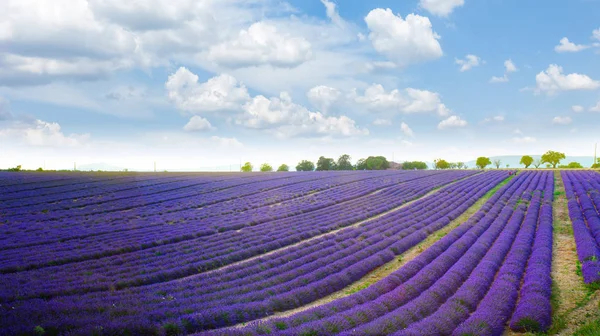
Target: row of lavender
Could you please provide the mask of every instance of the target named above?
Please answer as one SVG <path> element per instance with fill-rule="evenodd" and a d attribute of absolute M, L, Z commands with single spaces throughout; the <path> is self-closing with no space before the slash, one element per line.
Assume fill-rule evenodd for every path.
<path fill-rule="evenodd" d="M 256 192 L 252 196 L 240 197 L 241 202 L 246 198 L 261 198 L 264 203 L 251 209 L 236 207 L 237 202 L 232 201 L 224 203 L 214 204 L 225 211 L 234 212 L 230 214 L 199 219 L 187 216 L 199 216 L 203 209 L 194 209 L 132 220 L 125 218 L 120 221 L 121 225 L 101 224 L 90 226 L 75 220 L 70 224 L 55 228 L 48 222 L 43 230 L 28 228 L 14 237 L 10 242 L 3 241 L 4 249 L 8 249 L 11 242 L 28 245 L 13 248 L 0 256 L 0 272 L 11 272 L 42 267 L 52 264 L 62 264 L 124 253 L 216 234 L 220 232 L 241 229 L 246 226 L 252 226 L 332 206 L 338 203 L 361 197 L 385 187 L 434 175 L 440 175 L 444 181 L 449 176 L 463 176 L 465 175 L 443 174 L 390 173 L 378 174 L 356 174 L 352 180 L 348 181 L 347 177 L 336 178 L 331 176 L 302 183 L 297 182 L 292 186 L 283 186 L 272 192 Z M 268 206 L 272 201 L 270 195 L 279 193 L 286 195 L 288 189 L 293 187 L 308 190 L 324 190 L 319 193 L 311 193 L 305 196 L 293 198 L 276 206 Z M 35 249 L 29 248 L 37 238 L 44 239 L 45 244 L 37 245 Z M 203 194 L 199 194 L 197 202 L 202 202 Z M 326 189 L 320 183 L 334 187 Z M 103 221 L 103 216 L 96 216 Z M 264 185 L 262 182 L 253 185 Z"/>
<path fill-rule="evenodd" d="M 170 201 L 154 202 L 155 212 L 147 207 L 140 207 L 124 213 L 120 211 L 91 216 L 65 218 L 52 221 L 15 223 L 11 222 L 10 230 L 15 231 L 10 235 L 0 235 L 0 241 L 5 249 L 24 247 L 76 240 L 81 246 L 90 243 L 82 239 L 90 237 L 95 241 L 101 238 L 112 242 L 110 235 L 116 233 L 122 238 L 125 230 L 131 235 L 140 234 L 146 229 L 155 231 L 155 226 L 172 227 L 172 224 L 183 224 L 194 221 L 194 226 L 198 231 L 198 221 L 204 219 L 206 224 L 201 226 L 207 235 L 226 230 L 220 223 L 231 224 L 241 219 L 247 221 L 248 210 L 262 211 L 272 214 L 276 211 L 300 202 L 290 201 L 311 192 L 330 190 L 326 195 L 333 198 L 337 194 L 347 194 L 355 196 L 351 191 L 358 189 L 364 192 L 364 185 L 373 179 L 390 184 L 413 179 L 413 174 L 386 173 L 341 175 L 337 174 L 294 174 L 284 179 L 278 178 L 265 181 L 253 179 L 228 182 L 223 186 L 222 182 L 211 188 L 204 186 L 189 190 L 190 196 L 186 198 L 187 207 L 175 207 Z M 298 200 L 318 198 L 321 192 Z M 282 202 L 274 209 L 267 207 L 275 202 Z M 208 197 L 212 199 L 212 205 L 206 206 Z M 139 190 L 140 197 L 145 198 L 143 194 L 146 190 Z M 223 221 L 212 219 L 208 217 L 217 217 Z M 256 213 L 252 217 L 256 223 Z M 63 246 L 71 250 L 73 246 Z M 292 211 L 279 211 L 290 213 Z M 145 242 L 137 240 L 140 244 Z"/>
<path fill-rule="evenodd" d="M 600 174 L 593 172 L 562 171 L 562 176 L 568 201 L 569 214 L 572 221 L 574 235 L 576 243 L 578 256 L 580 262 L 585 283 L 591 283 L 600 282 Z"/>
<path fill-rule="evenodd" d="M 283 318 L 272 319 L 235 329 L 221 329 L 207 334 L 228 335 L 257 335 L 271 333 L 286 335 L 314 334 L 375 335 L 389 334 L 406 335 L 502 335 L 509 320 L 512 329 L 544 331 L 551 325 L 550 296 L 551 292 L 552 218 L 553 179 L 551 173 L 523 172 L 502 188 L 471 218 L 396 272 L 367 288 L 344 298 Z"/>
<path fill-rule="evenodd" d="M 130 287 L 162 282 L 204 272 L 300 242 L 306 239 L 359 222 L 397 207 L 430 191 L 457 179 L 474 174 L 461 172 L 447 172 L 404 183 L 396 184 L 369 195 L 298 215 L 253 226 L 249 226 L 237 231 L 231 231 L 205 237 L 200 237 L 100 258 L 2 275 L 4 281 L 0 283 L 0 300 L 8 301 L 15 298 L 44 297 Z M 179 232 L 177 226 L 171 226 L 173 232 Z M 52 252 L 48 251 L 49 256 L 43 258 L 52 258 Z M 91 247 L 82 245 L 82 249 Z M 186 229 L 193 230 L 193 226 Z"/>
<path fill-rule="evenodd" d="M 454 219 L 507 176 L 502 172 L 490 172 L 469 178 L 444 188 L 429 197 L 365 223 L 359 227 L 345 229 L 267 256 L 216 271 L 166 283 L 127 289 L 115 292 L 102 292 L 56 298 L 45 302 L 34 299 L 9 303 L 13 308 L 6 314 L 4 322 L 15 332 L 27 331 L 30 325 L 16 324 L 17 320 L 58 330 L 72 329 L 82 334 L 91 333 L 100 325 L 105 332 L 126 330 L 134 334 L 157 331 L 161 326 L 170 325 L 188 332 L 216 328 L 254 319 L 309 303 L 338 290 L 357 280 L 373 269 L 389 261 L 397 254 L 402 253 Z"/>

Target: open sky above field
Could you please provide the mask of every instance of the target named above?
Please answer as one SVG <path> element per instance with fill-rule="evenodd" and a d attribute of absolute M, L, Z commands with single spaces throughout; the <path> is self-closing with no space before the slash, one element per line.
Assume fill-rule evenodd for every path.
<path fill-rule="evenodd" d="M 237 165 L 241 161 L 295 165 L 299 160 L 350 154 L 354 160 L 371 155 L 384 155 L 389 159 L 431 161 L 438 157 L 454 161 L 469 161 L 480 155 L 540 154 L 551 148 L 572 155 L 593 155 L 593 144 L 599 141 L 600 109 L 600 1 L 434 0 L 387 1 L 269 0 L 153 0 L 130 2 L 115 0 L 5 0 L 0 5 L 0 168 L 22 164 L 24 168 L 36 168 L 46 163 L 48 169 L 71 168 L 75 160 L 80 164 L 101 162 L 131 169 L 151 169 L 155 160 L 160 169 L 188 169 Z"/>

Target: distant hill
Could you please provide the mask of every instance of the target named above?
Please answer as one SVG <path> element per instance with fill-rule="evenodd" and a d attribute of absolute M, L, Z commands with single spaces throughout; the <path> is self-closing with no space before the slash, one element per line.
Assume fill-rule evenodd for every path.
<path fill-rule="evenodd" d="M 492 162 L 497 159 L 501 160 L 501 168 L 505 168 L 508 163 L 511 168 L 521 168 L 524 166 L 519 163 L 522 156 L 515 155 L 513 156 L 499 156 L 489 157 Z M 587 167 L 591 167 L 594 159 L 593 156 L 567 156 L 566 159 L 561 161 L 561 164 L 567 164 L 570 162 L 579 162 L 582 166 Z M 476 160 L 473 160 L 465 163 L 471 168 L 476 167 Z M 535 159 L 541 159 L 541 155 L 529 155 Z"/>

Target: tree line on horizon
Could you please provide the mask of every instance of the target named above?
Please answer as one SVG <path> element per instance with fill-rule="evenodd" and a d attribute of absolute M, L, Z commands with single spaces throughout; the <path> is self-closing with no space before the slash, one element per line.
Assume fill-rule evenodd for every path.
<path fill-rule="evenodd" d="M 344 154 L 336 160 L 322 156 L 318 159 L 316 164 L 309 160 L 302 160 L 296 166 L 296 171 L 363 170 L 384 170 L 390 168 L 395 168 L 405 170 L 422 170 L 429 169 L 428 165 L 424 162 L 420 161 L 406 161 L 396 167 L 391 167 L 396 163 L 390 163 L 384 156 L 370 156 L 365 159 L 359 159 L 353 166 L 350 155 Z M 559 163 L 567 157 L 564 153 L 549 150 L 538 159 L 534 159 L 531 155 L 523 155 L 520 162 L 526 169 L 532 166 L 538 169 L 543 163 L 548 168 L 567 168 L 571 169 L 584 168 L 579 162 L 571 162 L 565 166 Z M 463 162 L 450 162 L 443 159 L 435 159 L 433 169 L 468 169 L 469 167 Z M 476 160 L 476 167 L 480 169 L 485 169 L 489 166 L 493 165 L 498 170 L 501 166 L 503 162 L 499 159 L 493 161 L 488 157 L 478 157 Z M 263 163 L 260 167 L 260 172 L 270 172 L 274 170 L 272 166 L 267 163 Z M 249 172 L 253 171 L 253 166 L 250 162 L 246 162 L 241 168 L 241 172 Z M 290 167 L 286 164 L 281 164 L 276 171 L 289 171 Z M 593 164 L 591 168 L 600 168 L 600 158 Z M 508 164 L 505 168 L 510 168 Z"/>
<path fill-rule="evenodd" d="M 390 163 L 384 156 L 370 156 L 366 158 L 359 159 L 356 163 L 352 165 L 351 156 L 347 154 L 343 154 L 337 160 L 322 156 L 317 160 L 316 165 L 313 161 L 307 160 L 302 160 L 295 167 L 296 171 L 332 171 L 369 170 L 383 170 L 393 168 L 394 163 Z M 403 162 L 401 169 L 408 170 L 419 170 L 428 169 L 427 163 L 419 161 Z M 254 167 L 250 162 L 246 162 L 241 168 L 241 172 L 249 172 L 253 171 Z M 274 170 L 272 166 L 267 163 L 263 163 L 259 169 L 262 172 L 269 172 Z M 290 167 L 286 164 L 281 164 L 276 171 L 289 171 Z"/>

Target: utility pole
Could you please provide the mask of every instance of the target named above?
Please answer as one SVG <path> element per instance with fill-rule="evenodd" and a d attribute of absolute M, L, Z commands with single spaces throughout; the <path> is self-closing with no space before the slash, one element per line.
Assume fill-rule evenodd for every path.
<path fill-rule="evenodd" d="M 74 171 L 76 171 L 76 162 L 74 162 Z"/>

